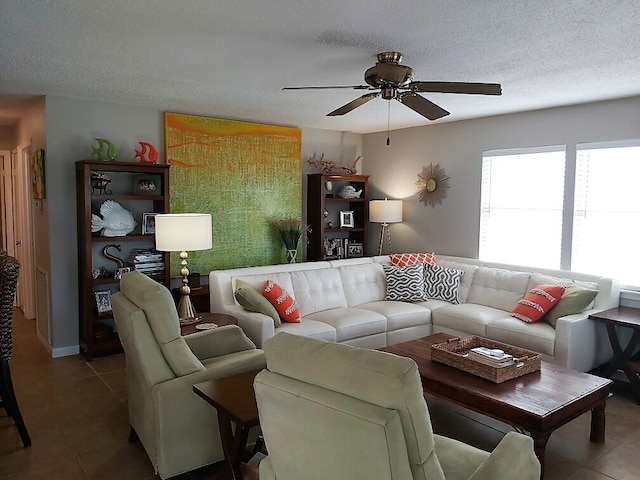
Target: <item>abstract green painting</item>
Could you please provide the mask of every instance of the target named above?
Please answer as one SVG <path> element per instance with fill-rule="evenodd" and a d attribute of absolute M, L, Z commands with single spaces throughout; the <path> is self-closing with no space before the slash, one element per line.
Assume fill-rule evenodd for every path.
<path fill-rule="evenodd" d="M 205 274 L 211 270 L 279 263 L 284 263 L 286 252 L 270 226 L 273 221 L 285 218 L 301 218 L 302 202 L 301 153 L 301 129 L 173 113 L 165 113 L 165 142 L 167 163 L 171 165 L 170 180 L 171 213 L 208 213 L 212 214 L 213 248 L 207 251 L 189 252 L 189 270 Z M 180 271 L 178 255 L 172 254 L 172 276 L 178 276 Z"/>

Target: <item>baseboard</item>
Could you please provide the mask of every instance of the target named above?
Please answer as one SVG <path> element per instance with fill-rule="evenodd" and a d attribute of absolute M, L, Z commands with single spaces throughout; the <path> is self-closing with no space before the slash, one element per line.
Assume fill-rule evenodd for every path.
<path fill-rule="evenodd" d="M 52 358 L 56 358 L 68 356 L 76 355 L 80 353 L 80 349 L 79 345 L 74 345 L 65 347 L 57 348 L 53 348 L 51 352 Z"/>

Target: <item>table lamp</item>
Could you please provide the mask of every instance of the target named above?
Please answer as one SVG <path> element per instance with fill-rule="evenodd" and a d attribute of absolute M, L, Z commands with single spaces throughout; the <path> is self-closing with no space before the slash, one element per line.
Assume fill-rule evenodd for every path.
<path fill-rule="evenodd" d="M 182 284 L 180 289 L 181 297 L 178 307 L 178 313 L 181 323 L 196 318 L 196 313 L 190 298 L 190 289 L 188 283 L 189 271 L 187 267 L 188 251 L 206 250 L 212 248 L 212 223 L 210 214 L 190 213 L 182 214 L 159 214 L 155 216 L 155 233 L 156 249 L 161 251 L 180 252 Z"/>
<path fill-rule="evenodd" d="M 378 255 L 382 255 L 384 234 L 386 229 L 386 231 L 389 249 L 389 254 L 393 253 L 392 248 L 389 226 L 390 223 L 397 223 L 402 221 L 402 200 L 389 200 L 385 198 L 384 200 L 371 200 L 369 204 L 369 218 L 370 222 L 381 223 L 381 228 L 378 252 Z"/>

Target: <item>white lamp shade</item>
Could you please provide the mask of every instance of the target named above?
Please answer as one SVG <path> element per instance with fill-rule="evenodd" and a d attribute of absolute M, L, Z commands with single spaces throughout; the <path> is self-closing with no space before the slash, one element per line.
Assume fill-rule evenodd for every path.
<path fill-rule="evenodd" d="M 402 200 L 391 200 L 385 199 L 383 200 L 371 200 L 369 204 L 369 221 L 377 223 L 393 223 L 402 222 Z"/>
<path fill-rule="evenodd" d="M 155 231 L 156 249 L 162 251 L 167 251 L 178 252 L 204 250 L 212 248 L 212 223 L 210 214 L 190 213 L 182 214 L 159 214 L 155 216 Z"/>

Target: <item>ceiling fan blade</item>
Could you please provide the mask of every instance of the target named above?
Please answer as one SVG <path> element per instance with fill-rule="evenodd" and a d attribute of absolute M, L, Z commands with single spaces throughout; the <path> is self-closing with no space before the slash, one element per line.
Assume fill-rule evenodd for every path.
<path fill-rule="evenodd" d="M 450 113 L 432 102 L 413 92 L 405 92 L 400 94 L 396 97 L 398 101 L 430 120 L 436 120 L 450 114 Z"/>
<path fill-rule="evenodd" d="M 368 85 L 357 85 L 353 86 L 313 86 L 291 87 L 283 87 L 282 90 L 310 90 L 331 89 L 347 89 L 362 90 L 366 90 L 370 89 L 373 90 L 374 88 Z"/>
<path fill-rule="evenodd" d="M 379 91 L 374 93 L 369 93 L 362 96 L 329 113 L 325 116 L 338 116 L 343 115 L 350 112 L 356 108 L 366 103 L 376 97 L 380 95 Z"/>
<path fill-rule="evenodd" d="M 447 82 L 415 81 L 410 83 L 408 87 L 411 91 L 416 92 L 450 93 L 463 94 L 502 95 L 501 85 L 494 83 L 480 83 L 458 82 Z"/>

